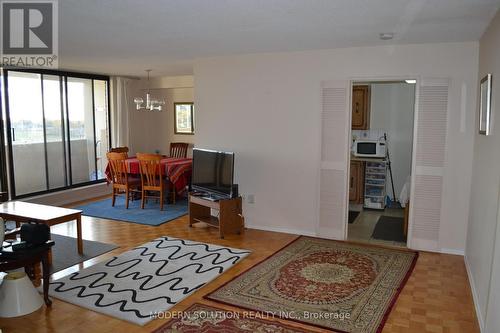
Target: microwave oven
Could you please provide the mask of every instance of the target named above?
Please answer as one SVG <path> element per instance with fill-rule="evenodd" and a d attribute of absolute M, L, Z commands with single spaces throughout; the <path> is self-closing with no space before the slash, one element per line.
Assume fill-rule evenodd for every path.
<path fill-rule="evenodd" d="M 360 139 L 355 141 L 353 147 L 353 152 L 354 156 L 363 157 L 386 158 L 386 145 L 385 141 L 381 140 L 364 140 Z"/>

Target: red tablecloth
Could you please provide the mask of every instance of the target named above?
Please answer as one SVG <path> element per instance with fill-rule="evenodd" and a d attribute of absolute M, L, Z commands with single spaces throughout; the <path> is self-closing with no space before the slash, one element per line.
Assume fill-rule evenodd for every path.
<path fill-rule="evenodd" d="M 168 177 L 169 181 L 173 184 L 178 194 L 182 194 L 186 189 L 186 185 L 188 185 L 191 177 L 192 167 L 192 158 L 176 158 L 166 157 L 161 159 L 161 166 L 164 167 L 163 174 Z M 139 162 L 135 156 L 127 158 L 126 162 L 130 174 L 136 175 L 140 175 Z M 112 181 L 110 169 L 108 164 L 105 173 L 108 183 Z"/>

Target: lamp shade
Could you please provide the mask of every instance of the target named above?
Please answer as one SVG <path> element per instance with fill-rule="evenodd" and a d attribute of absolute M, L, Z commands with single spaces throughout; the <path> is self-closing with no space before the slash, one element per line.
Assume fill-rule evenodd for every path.
<path fill-rule="evenodd" d="M 11 272 L 5 276 L 0 286 L 0 318 L 5 318 L 21 316 L 31 313 L 40 308 L 43 304 L 42 298 L 30 280 L 24 272 Z"/>

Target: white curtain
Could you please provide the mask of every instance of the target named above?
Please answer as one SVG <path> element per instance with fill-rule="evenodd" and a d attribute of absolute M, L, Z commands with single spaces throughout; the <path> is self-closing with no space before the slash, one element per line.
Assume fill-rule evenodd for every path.
<path fill-rule="evenodd" d="M 111 127 L 112 145 L 113 147 L 124 146 L 129 146 L 129 105 L 130 103 L 128 94 L 128 90 L 131 80 L 123 77 L 112 77 L 110 86 L 111 90 Z"/>

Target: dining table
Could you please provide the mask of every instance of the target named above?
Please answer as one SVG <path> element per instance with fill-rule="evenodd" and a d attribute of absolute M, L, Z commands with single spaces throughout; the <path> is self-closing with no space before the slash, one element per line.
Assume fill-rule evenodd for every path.
<path fill-rule="evenodd" d="M 190 182 L 192 170 L 192 158 L 182 158 L 163 156 L 160 162 L 161 167 L 164 168 L 162 171 L 169 181 L 174 187 L 177 195 L 183 195 L 186 191 L 187 186 Z M 140 170 L 139 161 L 135 156 L 126 158 L 126 163 L 128 170 L 128 174 L 137 176 L 140 175 Z M 105 171 L 106 180 L 110 183 L 112 182 L 111 170 L 109 164 L 108 164 Z"/>

